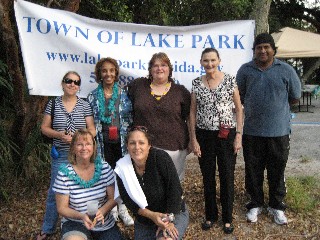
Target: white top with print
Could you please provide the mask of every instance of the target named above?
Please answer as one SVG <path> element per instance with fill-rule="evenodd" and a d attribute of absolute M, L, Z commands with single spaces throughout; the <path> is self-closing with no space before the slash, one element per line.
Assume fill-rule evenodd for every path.
<path fill-rule="evenodd" d="M 233 118 L 233 97 L 234 91 L 237 86 L 236 82 L 235 77 L 225 73 L 222 81 L 216 89 L 210 89 L 204 85 L 200 77 L 193 80 L 192 85 L 192 93 L 194 93 L 196 98 L 196 105 L 197 109 L 196 116 L 196 126 L 199 128 L 209 130 L 218 130 L 220 123 L 235 127 L 235 122 Z"/>

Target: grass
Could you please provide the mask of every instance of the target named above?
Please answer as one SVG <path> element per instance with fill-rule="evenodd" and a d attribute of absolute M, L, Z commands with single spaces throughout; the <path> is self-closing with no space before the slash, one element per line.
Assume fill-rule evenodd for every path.
<path fill-rule="evenodd" d="M 301 155 L 300 158 L 301 158 L 300 161 L 302 163 L 307 163 L 311 162 L 312 158 L 308 156 L 304 155 Z"/>
<path fill-rule="evenodd" d="M 293 210 L 297 212 L 304 213 L 302 212 L 308 213 L 316 211 L 320 205 L 320 186 L 319 182 L 317 178 L 312 176 L 305 176 L 301 177 L 290 177 L 286 180 L 287 188 L 287 192 L 286 201 L 289 206 Z"/>

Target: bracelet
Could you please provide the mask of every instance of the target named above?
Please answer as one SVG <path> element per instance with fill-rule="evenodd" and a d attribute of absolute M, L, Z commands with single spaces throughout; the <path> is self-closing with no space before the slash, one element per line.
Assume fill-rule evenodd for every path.
<path fill-rule="evenodd" d="M 236 134 L 240 134 L 241 135 L 242 134 L 241 131 L 236 131 Z"/>

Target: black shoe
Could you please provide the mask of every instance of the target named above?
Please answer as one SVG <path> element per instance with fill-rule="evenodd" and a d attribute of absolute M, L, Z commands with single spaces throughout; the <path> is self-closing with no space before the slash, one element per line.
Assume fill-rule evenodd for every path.
<path fill-rule="evenodd" d="M 226 224 L 228 224 L 227 222 L 223 227 L 223 229 L 224 233 L 229 234 L 231 234 L 233 232 L 234 228 L 233 224 L 230 224 L 227 228 Z"/>
<path fill-rule="evenodd" d="M 208 230 L 213 226 L 214 222 L 213 221 L 209 221 L 205 220 L 202 224 L 202 229 L 204 230 Z"/>

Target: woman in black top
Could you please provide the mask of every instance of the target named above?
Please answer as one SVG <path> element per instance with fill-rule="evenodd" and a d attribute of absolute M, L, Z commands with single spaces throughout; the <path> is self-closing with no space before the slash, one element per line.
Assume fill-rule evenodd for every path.
<path fill-rule="evenodd" d="M 128 134 L 127 141 L 128 154 L 118 161 L 115 170 L 117 174 L 117 182 L 120 195 L 127 207 L 132 211 L 135 216 L 135 239 L 166 239 L 182 239 L 188 224 L 189 218 L 189 214 L 182 199 L 182 188 L 176 171 L 170 157 L 165 151 L 151 147 L 150 135 L 145 127 L 138 126 L 132 128 Z M 168 216 L 173 213 L 175 219 L 168 220 Z M 116 192 L 115 197 L 118 197 Z"/>

